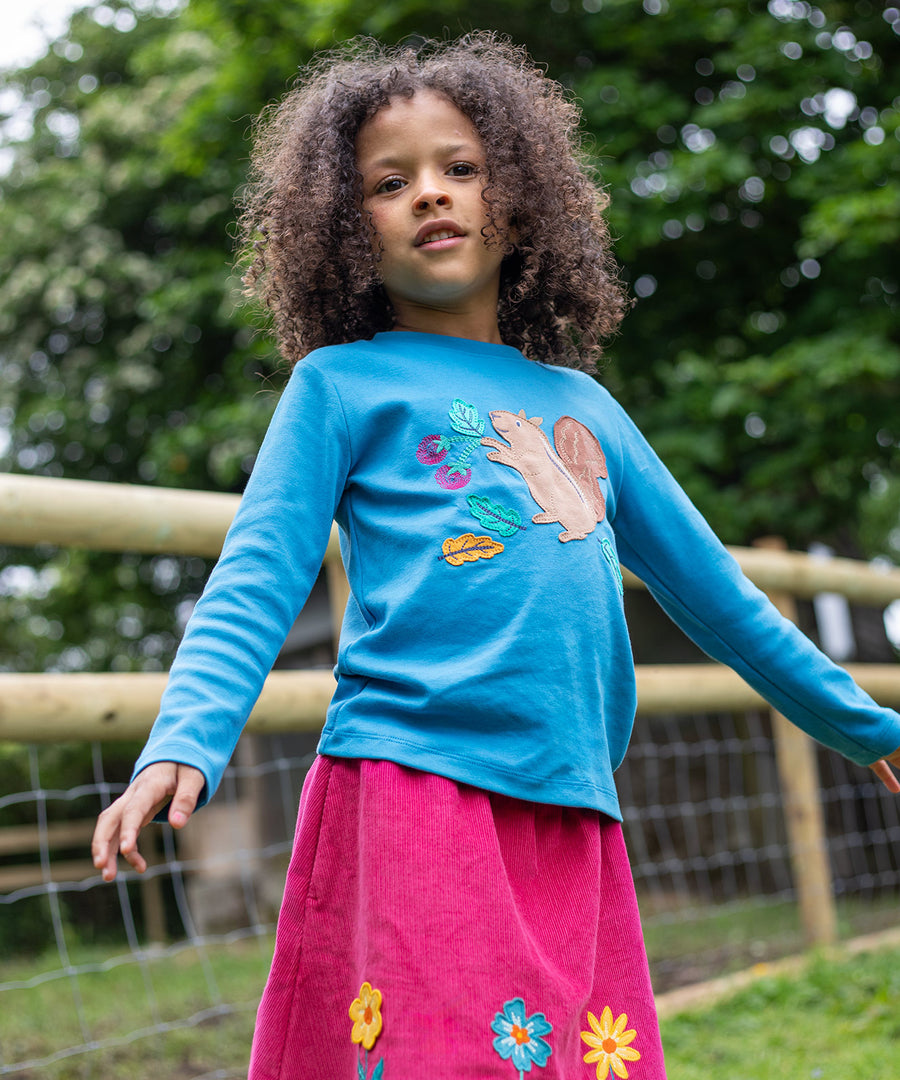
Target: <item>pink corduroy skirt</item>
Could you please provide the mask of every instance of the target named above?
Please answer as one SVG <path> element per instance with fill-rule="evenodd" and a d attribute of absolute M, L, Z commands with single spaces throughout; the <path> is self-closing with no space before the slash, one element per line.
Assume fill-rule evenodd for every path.
<path fill-rule="evenodd" d="M 388 762 L 317 757 L 304 786 L 271 971 L 258 1013 L 248 1080 L 520 1080 L 665 1079 L 665 1069 L 636 900 L 620 825 L 595 811 L 520 801 Z"/>

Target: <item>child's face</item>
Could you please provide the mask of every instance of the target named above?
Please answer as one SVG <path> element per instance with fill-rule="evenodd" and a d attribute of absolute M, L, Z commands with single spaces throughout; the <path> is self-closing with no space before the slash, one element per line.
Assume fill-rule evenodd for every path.
<path fill-rule="evenodd" d="M 361 127 L 356 142 L 357 164 L 363 179 L 363 206 L 371 215 L 383 282 L 400 324 L 409 310 L 414 309 L 419 326 L 430 312 L 471 312 L 482 308 L 495 319 L 505 238 L 490 227 L 482 193 L 487 179 L 484 147 L 473 125 L 449 100 L 432 91 L 420 90 L 411 99 L 396 97 Z"/>

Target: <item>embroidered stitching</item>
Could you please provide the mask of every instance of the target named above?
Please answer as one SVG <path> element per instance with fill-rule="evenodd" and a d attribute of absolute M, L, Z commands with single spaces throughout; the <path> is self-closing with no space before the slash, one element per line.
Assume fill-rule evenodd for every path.
<path fill-rule="evenodd" d="M 416 452 L 417 461 L 425 465 L 433 465 L 442 462 L 451 448 L 458 447 L 459 451 L 454 461 L 441 466 L 435 473 L 435 481 L 446 490 L 456 490 L 468 484 L 471 478 L 471 468 L 467 463 L 478 446 L 484 431 L 484 423 L 474 405 L 458 398 L 453 400 L 448 414 L 451 428 L 457 435 L 449 436 L 438 433 L 426 436 L 418 445 Z"/>
<path fill-rule="evenodd" d="M 470 511 L 483 527 L 499 533 L 503 538 L 515 535 L 516 531 L 526 531 L 526 527 L 522 523 L 521 515 L 514 509 L 506 509 L 484 496 L 470 495 L 465 497 Z"/>
<path fill-rule="evenodd" d="M 368 1056 L 381 1032 L 383 1025 L 381 1010 L 383 997 L 380 991 L 373 988 L 367 980 L 362 984 L 358 997 L 352 1002 L 348 1011 L 353 1024 L 351 1032 L 351 1041 L 360 1045 L 360 1050 L 364 1050 L 364 1057 L 358 1055 L 358 1080 L 382 1080 L 384 1068 L 384 1058 L 380 1059 L 375 1065 L 370 1078 L 368 1071 Z"/>
<path fill-rule="evenodd" d="M 503 544 L 487 536 L 476 536 L 470 532 L 456 537 L 449 537 L 442 543 L 442 555 L 437 557 L 441 560 L 445 560 L 449 565 L 458 566 L 481 559 L 490 559 L 505 550 Z"/>
<path fill-rule="evenodd" d="M 527 417 L 523 409 L 517 415 L 505 410 L 492 410 L 489 415 L 495 430 L 506 442 L 483 436 L 480 444 L 490 447 L 486 457 L 519 471 L 528 486 L 531 495 L 542 511 L 531 518 L 534 524 L 559 523 L 564 527 L 558 538 L 562 542 L 585 539 L 605 517 L 605 499 L 596 480 L 608 476 L 605 456 L 599 442 L 590 430 L 578 421 L 568 416 L 560 417 L 553 428 L 554 444 L 541 429 L 542 417 Z"/>
<path fill-rule="evenodd" d="M 443 461 L 451 445 L 451 441 L 441 434 L 432 434 L 422 439 L 417 448 L 416 453 L 417 460 L 424 465 L 435 465 Z"/>
<path fill-rule="evenodd" d="M 620 564 L 611 543 L 608 538 L 604 537 L 600 542 L 603 555 L 615 574 L 616 581 L 620 597 L 624 597 L 624 584 Z"/>
<path fill-rule="evenodd" d="M 544 1068 L 553 1050 L 543 1037 L 553 1030 L 543 1013 L 536 1013 L 529 1017 L 522 998 L 518 997 L 504 1003 L 503 1010 L 496 1013 L 490 1029 L 497 1035 L 492 1044 L 501 1059 L 510 1060 L 519 1074 L 519 1080 L 524 1080 L 524 1073 L 531 1071 L 533 1065 Z"/>
<path fill-rule="evenodd" d="M 587 1019 L 593 1031 L 581 1031 L 581 1038 L 591 1048 L 583 1060 L 590 1065 L 596 1063 L 596 1080 L 606 1080 L 610 1070 L 622 1080 L 627 1080 L 629 1074 L 624 1061 L 639 1061 L 641 1054 L 630 1046 L 636 1035 L 636 1029 L 626 1030 L 628 1019 L 626 1013 L 621 1013 L 614 1022 L 611 1009 L 606 1005 L 599 1021 L 593 1013 L 587 1012 Z"/>
<path fill-rule="evenodd" d="M 465 447 L 463 452 L 454 464 L 441 466 L 435 474 L 435 479 L 440 486 L 447 490 L 456 490 L 467 485 L 471 478 L 471 468 L 465 468 L 465 462 L 472 451 Z"/>

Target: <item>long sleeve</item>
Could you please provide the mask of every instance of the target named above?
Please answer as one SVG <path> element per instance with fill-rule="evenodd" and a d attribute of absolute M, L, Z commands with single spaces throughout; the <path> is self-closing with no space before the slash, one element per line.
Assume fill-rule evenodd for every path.
<path fill-rule="evenodd" d="M 338 757 L 386 759 L 520 799 L 593 808 L 621 819 L 613 775 L 626 751 L 635 712 L 636 686 L 619 576 L 619 559 L 644 579 L 665 609 L 707 652 L 733 667 L 797 724 L 857 762 L 867 764 L 900 747 L 900 716 L 876 705 L 753 588 L 619 406 L 586 374 L 535 363 L 508 346 L 409 332 L 385 332 L 367 340 L 320 349 L 299 363 L 276 411 L 221 557 L 187 627 L 153 733 L 136 767 L 167 759 L 195 766 L 206 776 L 205 799 L 213 793 L 271 665 L 319 570 L 333 517 L 340 524 L 342 552 L 351 588 L 336 665 L 336 683 L 318 752 Z M 558 432 L 578 479 L 553 452 Z M 588 505 L 577 493 L 594 477 L 599 496 Z M 590 460 L 580 460 L 578 446 L 590 446 Z"/>
<path fill-rule="evenodd" d="M 867 765 L 900 747 L 900 717 L 892 710 L 878 706 L 847 673 L 824 656 L 806 636 L 778 613 L 766 596 L 749 581 L 624 412 L 616 405 L 622 437 L 623 470 L 616 500 L 615 529 L 620 560 L 646 583 L 652 594 L 677 625 L 710 656 L 732 667 L 776 708 L 814 738 L 860 764 Z"/>
<path fill-rule="evenodd" d="M 135 774 L 154 761 L 175 761 L 201 769 L 207 781 L 201 804 L 212 796 L 276 657 L 318 574 L 349 467 L 349 441 L 341 403 L 329 379 L 311 363 L 301 363 L 294 371 L 276 409 L 219 560 L 188 623 L 150 737 L 135 766 Z"/>

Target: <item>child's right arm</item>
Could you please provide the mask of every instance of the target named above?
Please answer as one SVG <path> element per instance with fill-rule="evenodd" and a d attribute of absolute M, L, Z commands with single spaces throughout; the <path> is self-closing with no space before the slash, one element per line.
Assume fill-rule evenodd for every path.
<path fill-rule="evenodd" d="M 113 881 L 117 871 L 116 863 L 118 851 L 137 872 L 143 873 L 148 865 L 136 846 L 140 831 L 171 798 L 167 820 L 176 829 L 182 828 L 191 816 L 206 782 L 203 773 L 190 766 L 173 762 L 158 762 L 147 766 L 138 774 L 123 794 L 99 815 L 92 842 L 92 855 L 94 866 L 101 871 L 104 881 Z"/>

